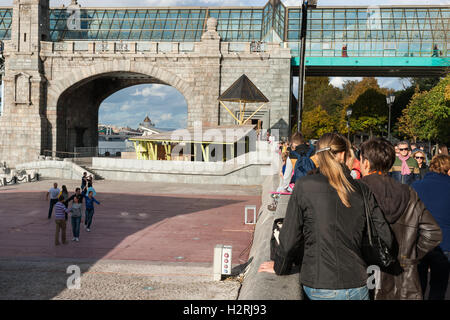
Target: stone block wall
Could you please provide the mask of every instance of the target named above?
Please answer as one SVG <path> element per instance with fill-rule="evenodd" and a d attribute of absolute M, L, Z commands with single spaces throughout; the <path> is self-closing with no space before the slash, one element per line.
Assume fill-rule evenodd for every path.
<path fill-rule="evenodd" d="M 250 52 L 250 43 L 243 43 L 243 51 L 237 52 L 230 43 L 222 43 L 216 30 L 217 22 L 210 21 L 201 41 L 193 43 L 192 48 L 185 48 L 179 43 L 147 43 L 149 50 L 142 50 L 142 44 L 131 42 L 125 44 L 113 42 L 101 43 L 95 41 L 83 42 L 66 41 L 57 43 L 45 41 L 46 37 L 45 27 L 48 23 L 48 16 L 40 13 L 48 9 L 48 0 L 17 0 L 14 5 L 12 39 L 5 42 L 6 69 L 4 80 L 4 112 L 0 119 L 0 134 L 2 138 L 0 145 L 0 161 L 7 161 L 9 166 L 36 160 L 46 150 L 57 152 L 72 152 L 77 139 L 73 130 L 85 123 L 88 127 L 82 139 L 84 147 L 97 147 L 98 107 L 107 96 L 127 86 L 145 83 L 158 83 L 173 86 L 184 96 L 188 107 L 188 127 L 199 121 L 205 126 L 230 124 L 234 121 L 219 104 L 217 97 L 244 73 L 254 82 L 271 102 L 264 108 L 270 112 L 270 127 L 281 130 L 281 137 L 288 134 L 290 87 L 290 51 L 278 44 L 266 44 L 267 52 Z M 134 80 L 114 82 L 117 75 L 130 75 Z M 30 42 L 21 43 L 24 29 L 29 30 Z M 87 117 L 80 122 L 83 113 Z M 249 111 L 253 109 L 258 106 L 249 106 Z"/>
<path fill-rule="evenodd" d="M 259 59 L 255 59 L 251 54 L 229 53 L 224 55 L 222 63 L 221 88 L 222 93 L 235 82 L 242 74 L 246 74 L 248 78 L 252 81 L 267 98 L 270 102 L 263 107 L 261 111 L 269 112 L 270 118 L 270 129 L 280 129 L 280 136 L 287 137 L 289 129 L 289 118 L 291 66 L 290 54 L 289 49 L 283 49 L 279 47 L 273 47 L 271 52 Z M 220 124 L 234 124 L 235 121 L 224 108 L 220 108 Z M 225 103 L 234 112 L 239 111 L 239 103 Z M 249 104 L 246 110 L 251 111 L 255 111 L 261 104 Z"/>

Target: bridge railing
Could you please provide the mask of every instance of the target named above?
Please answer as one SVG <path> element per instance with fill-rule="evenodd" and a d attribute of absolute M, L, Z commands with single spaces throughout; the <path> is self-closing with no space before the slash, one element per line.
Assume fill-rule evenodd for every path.
<path fill-rule="evenodd" d="M 434 52 L 427 50 L 418 51 L 406 50 L 389 49 L 377 50 L 353 50 L 331 49 L 324 49 L 320 50 L 306 50 L 306 56 L 313 57 L 439 57 L 443 58 L 448 57 L 449 52 L 445 50 L 439 50 Z M 291 47 L 291 52 L 294 57 L 298 55 L 298 51 L 292 48 Z"/>
<path fill-rule="evenodd" d="M 142 42 L 120 41 L 63 41 L 59 42 L 41 42 L 41 54 L 51 54 L 55 53 L 60 54 L 71 54 L 75 53 L 92 54 L 114 54 L 118 53 L 125 54 L 173 54 L 198 52 L 198 46 L 202 46 L 202 42 Z M 221 42 L 221 51 L 224 53 L 233 53 L 237 52 L 244 53 L 261 53 L 269 51 L 271 46 L 265 43 L 258 41 L 253 41 L 249 42 Z M 280 45 L 287 49 L 287 43 Z M 277 43 L 275 46 L 280 47 Z"/>
<path fill-rule="evenodd" d="M 106 41 L 64 41 L 62 42 L 42 42 L 42 52 L 45 53 L 101 53 L 105 54 L 112 53 L 134 54 L 139 53 L 180 53 L 195 52 L 195 42 L 150 42 Z"/>
<path fill-rule="evenodd" d="M 61 42 L 42 42 L 42 53 L 73 53 L 98 54 L 96 53 L 111 54 L 121 53 L 124 54 L 173 54 L 197 52 L 197 46 L 201 45 L 201 42 L 138 42 L 116 41 L 65 41 Z M 448 57 L 450 54 L 449 48 L 438 48 L 438 50 L 412 50 L 386 46 L 382 49 L 351 49 L 344 50 L 343 48 L 317 49 L 306 49 L 306 55 L 312 57 L 415 57 Z M 257 41 L 250 42 L 221 42 L 221 49 L 222 53 L 262 53 L 271 51 L 274 44 L 269 44 Z M 290 49 L 292 57 L 298 56 L 298 43 L 290 42 L 286 42 L 275 46 Z"/>

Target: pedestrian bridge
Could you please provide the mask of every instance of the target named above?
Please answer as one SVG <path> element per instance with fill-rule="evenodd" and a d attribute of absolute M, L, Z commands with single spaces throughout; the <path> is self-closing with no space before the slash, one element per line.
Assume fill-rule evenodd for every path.
<path fill-rule="evenodd" d="M 308 27 L 306 49 L 306 65 L 308 75 L 423 76 L 438 75 L 450 66 L 450 5 L 435 5 L 429 6 L 326 7 L 312 8 L 308 14 Z M 218 22 L 217 30 L 222 42 L 232 42 L 237 52 L 247 42 L 251 42 L 253 51 L 264 51 L 265 44 L 273 42 L 284 43 L 291 51 L 294 74 L 298 72 L 299 58 L 299 37 L 301 21 L 301 9 L 297 7 L 287 7 L 280 1 L 270 1 L 263 7 L 209 7 L 133 8 L 87 8 L 81 7 L 75 3 L 67 8 L 50 8 L 50 37 L 52 42 L 71 41 L 105 41 L 136 42 L 141 46 L 145 46 L 145 42 L 181 42 L 186 43 L 199 42 L 206 29 L 206 22 L 209 17 L 215 17 Z M 7 40 L 11 38 L 12 8 L 0 8 L 0 40 Z M 79 12 L 79 23 L 75 31 L 67 27 L 77 16 L 74 12 Z"/>
<path fill-rule="evenodd" d="M 295 120 L 293 110 L 292 77 L 298 74 L 299 36 L 301 21 L 300 7 L 287 7 L 278 0 L 271 0 L 262 7 L 84 8 L 75 0 L 66 8 L 49 8 L 49 0 L 15 0 L 12 8 L 0 7 L 0 33 L 1 57 L 2 97 L 0 107 L 0 161 L 5 161 L 12 167 L 16 164 L 34 161 L 48 149 L 54 154 L 73 153 L 77 147 L 95 148 L 98 144 L 98 110 L 103 101 L 109 96 L 122 89 L 139 84 L 154 84 L 171 85 L 185 97 L 188 112 L 187 125 L 192 128 L 198 121 L 203 127 L 236 125 L 234 118 L 221 108 L 218 98 L 244 73 L 270 101 L 259 112 L 257 104 L 244 110 L 249 113 L 257 112 L 252 120 L 253 125 L 260 123 L 263 129 L 278 130 L 281 137 L 287 137 Z M 306 45 L 306 71 L 308 75 L 347 76 L 437 76 L 445 73 L 449 68 L 450 42 L 450 5 L 435 6 L 325 7 L 313 9 L 308 13 L 308 29 Z M 240 109 L 238 103 L 230 103 L 230 111 L 236 115 Z"/>

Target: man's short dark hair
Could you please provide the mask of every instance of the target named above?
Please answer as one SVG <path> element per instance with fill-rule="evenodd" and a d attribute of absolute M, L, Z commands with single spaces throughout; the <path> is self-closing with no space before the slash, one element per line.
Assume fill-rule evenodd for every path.
<path fill-rule="evenodd" d="M 409 149 L 410 145 L 411 144 L 407 141 L 401 141 L 397 143 L 396 146 L 405 145 L 407 145 Z"/>
<path fill-rule="evenodd" d="M 382 138 L 373 138 L 363 143 L 360 148 L 361 153 L 361 160 L 366 159 L 368 160 L 370 164 L 371 170 L 375 171 L 388 172 L 392 167 L 395 161 L 396 156 L 394 146 L 388 141 Z"/>
<path fill-rule="evenodd" d="M 291 137 L 290 142 L 292 143 L 296 143 L 294 144 L 300 145 L 304 143 L 304 139 L 302 133 L 298 132 L 295 132 Z"/>
<path fill-rule="evenodd" d="M 75 192 L 80 191 L 82 190 L 78 187 L 75 189 Z"/>

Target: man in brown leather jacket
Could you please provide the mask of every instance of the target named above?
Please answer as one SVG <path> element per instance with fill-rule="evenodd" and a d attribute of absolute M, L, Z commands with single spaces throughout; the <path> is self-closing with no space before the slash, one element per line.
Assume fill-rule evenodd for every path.
<path fill-rule="evenodd" d="M 377 138 L 365 142 L 361 146 L 361 169 L 363 176 L 362 182 L 366 184 L 373 193 L 391 228 L 397 241 L 398 259 L 397 265 L 387 270 L 381 270 L 380 283 L 375 291 L 375 300 L 423 299 L 417 266 L 420 259 L 442 242 L 442 233 L 440 227 L 418 197 L 417 193 L 407 185 L 398 182 L 387 175 L 395 160 L 395 150 L 392 144 L 386 140 Z"/>

